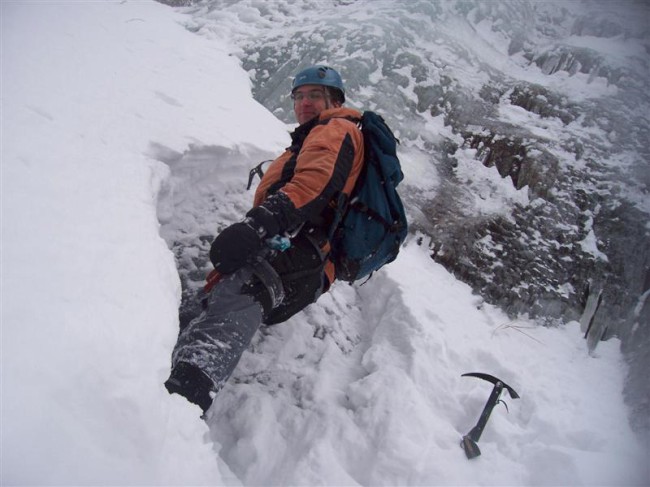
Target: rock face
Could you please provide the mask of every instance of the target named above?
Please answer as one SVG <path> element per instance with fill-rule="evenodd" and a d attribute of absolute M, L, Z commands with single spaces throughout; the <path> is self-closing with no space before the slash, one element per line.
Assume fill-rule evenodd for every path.
<path fill-rule="evenodd" d="M 226 27 L 245 69 L 251 73 L 254 96 L 287 123 L 292 122 L 289 94 L 291 76 L 303 66 L 323 62 L 338 67 L 346 81 L 351 106 L 380 110 L 401 140 L 406 163 L 425 160 L 434 176 L 431 184 L 407 179 L 405 197 L 414 229 L 430 239 L 432 256 L 491 303 L 499 305 L 513 317 L 523 314 L 537 318 L 542 325 L 553 325 L 583 318 L 598 332 L 596 339 L 619 336 L 631 365 L 626 391 L 637 423 L 650 431 L 650 382 L 643 377 L 650 364 L 650 167 L 649 68 L 650 34 L 647 25 L 650 7 L 643 2 L 607 2 L 447 1 L 373 2 L 361 1 L 305 2 L 267 2 L 239 4 L 227 1 L 204 2 L 193 6 L 194 30 L 221 36 Z M 487 166 L 520 195 L 504 197 L 505 187 L 484 177 Z M 584 316 L 590 298 L 600 304 Z"/>
<path fill-rule="evenodd" d="M 503 178 L 509 178 L 516 189 L 527 188 L 534 201 L 526 206 L 514 206 L 509 217 L 478 219 L 468 225 L 467 219 L 457 220 L 440 204 L 427 214 L 438 231 L 433 239 L 437 244 L 433 257 L 451 269 L 492 301 L 501 305 L 513 315 L 524 312 L 547 321 L 578 319 L 582 313 L 589 291 L 602 289 L 604 304 L 597 319 L 607 321 L 610 334 L 622 331 L 639 296 L 643 294 L 648 266 L 648 248 L 647 215 L 624 197 L 621 187 L 636 183 L 626 179 L 620 168 L 606 163 L 611 154 L 595 146 L 588 140 L 572 139 L 562 148 L 576 161 L 584 161 L 581 169 L 563 164 L 546 141 L 518 128 L 492 125 L 487 133 L 465 131 L 470 122 L 457 117 L 454 121 L 463 137 L 463 145 L 476 150 L 476 158 L 486 167 L 494 167 Z M 580 107 L 569 106 L 539 87 L 516 85 L 507 96 L 511 103 L 544 118 L 559 119 L 565 127 L 578 117 Z"/>

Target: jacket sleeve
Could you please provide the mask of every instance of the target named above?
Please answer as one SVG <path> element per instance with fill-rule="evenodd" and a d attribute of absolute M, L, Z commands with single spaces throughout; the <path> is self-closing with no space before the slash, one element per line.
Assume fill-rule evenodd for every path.
<path fill-rule="evenodd" d="M 337 193 L 342 191 L 349 194 L 353 188 L 362 166 L 363 158 L 363 139 L 360 131 L 354 123 L 346 119 L 334 118 L 325 124 L 314 127 L 305 141 L 297 157 L 293 177 L 275 194 L 268 197 L 262 204 L 275 215 L 282 230 L 290 229 L 301 223 L 318 217 Z"/>
<path fill-rule="evenodd" d="M 268 196 L 270 188 L 283 178 L 283 172 L 285 167 L 289 162 L 294 154 L 288 149 L 272 162 L 268 167 L 255 192 L 253 206 L 258 206 L 262 204 Z"/>

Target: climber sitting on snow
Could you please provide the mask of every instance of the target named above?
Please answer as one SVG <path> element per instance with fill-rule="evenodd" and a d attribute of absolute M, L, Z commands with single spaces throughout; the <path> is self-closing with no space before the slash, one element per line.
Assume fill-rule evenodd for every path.
<path fill-rule="evenodd" d="M 209 277 L 210 284 L 220 278 L 208 292 L 206 309 L 181 332 L 173 352 L 171 374 L 165 385 L 169 392 L 180 394 L 207 411 L 215 394 L 230 376 L 261 323 L 272 324 L 284 321 L 318 299 L 321 294 L 329 289 L 335 274 L 334 265 L 328 257 L 330 243 L 328 239 L 338 198 L 351 192 L 363 164 L 364 154 L 363 136 L 356 124 L 345 117 L 360 119 L 361 113 L 342 106 L 345 100 L 344 85 L 338 72 L 327 66 L 313 66 L 298 73 L 293 82 L 291 94 L 294 104 L 294 112 L 299 126 L 291 135 L 293 144 L 270 165 L 256 192 L 253 207 L 242 221 L 225 228 L 211 244 L 210 257 L 216 272 Z M 289 249 L 272 251 L 273 240 L 286 235 L 292 236 Z"/>

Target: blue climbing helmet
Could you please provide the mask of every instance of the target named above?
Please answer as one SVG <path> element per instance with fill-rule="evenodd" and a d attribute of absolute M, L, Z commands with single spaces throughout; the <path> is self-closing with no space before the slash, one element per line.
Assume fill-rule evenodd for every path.
<path fill-rule="evenodd" d="M 322 65 L 315 65 L 299 72 L 295 77 L 292 84 L 292 93 L 301 86 L 306 85 L 320 85 L 330 87 L 340 91 L 342 102 L 345 102 L 345 88 L 340 74 L 334 69 L 330 67 Z"/>

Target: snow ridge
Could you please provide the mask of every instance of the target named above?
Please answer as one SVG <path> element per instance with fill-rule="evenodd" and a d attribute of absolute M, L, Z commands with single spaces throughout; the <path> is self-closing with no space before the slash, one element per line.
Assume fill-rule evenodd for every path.
<path fill-rule="evenodd" d="M 211 238 L 224 226 L 241 218 L 253 198 L 245 189 L 249 168 L 281 151 L 288 143 L 287 127 L 253 100 L 247 75 L 230 52 L 227 43 L 194 35 L 183 27 L 188 18 L 154 1 L 75 3 L 2 2 L 2 251 L 1 484 L 8 485 L 543 485 L 643 484 L 648 477 L 638 443 L 628 424 L 621 393 L 625 371 L 616 339 L 602 344 L 594 355 L 587 354 L 577 321 L 562 328 L 535 328 L 525 319 L 513 323 L 430 258 L 430 242 L 422 235 L 412 235 L 397 260 L 360 287 L 339 283 L 317 303 L 285 323 L 262 329 L 203 422 L 198 408 L 164 389 L 179 321 L 192 315 L 193 298 L 209 268 L 206 255 Z M 491 386 L 459 374 L 481 370 L 501 377 L 522 395 L 494 412 L 481 439 L 482 457 L 468 463 L 458 443 L 474 424 Z"/>

